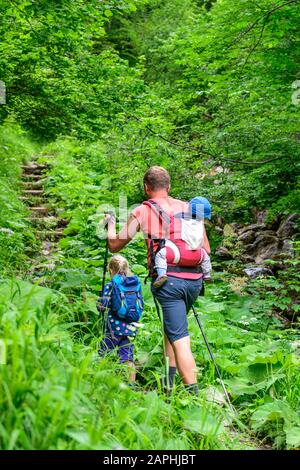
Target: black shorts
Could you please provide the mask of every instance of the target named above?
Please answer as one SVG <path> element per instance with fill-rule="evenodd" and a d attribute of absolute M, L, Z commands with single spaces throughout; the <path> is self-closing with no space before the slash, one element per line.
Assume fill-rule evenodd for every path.
<path fill-rule="evenodd" d="M 167 337 L 171 343 L 184 337 L 189 336 L 188 331 L 187 313 L 190 309 L 202 290 L 202 279 L 196 280 L 190 280 L 169 276 L 167 282 L 162 287 L 157 289 L 152 284 L 151 289 L 153 294 L 157 299 L 162 307 L 164 330 Z"/>

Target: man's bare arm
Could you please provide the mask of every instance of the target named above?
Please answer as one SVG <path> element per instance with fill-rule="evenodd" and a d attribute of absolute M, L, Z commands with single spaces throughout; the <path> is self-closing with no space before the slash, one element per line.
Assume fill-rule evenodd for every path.
<path fill-rule="evenodd" d="M 122 228 L 118 234 L 116 234 L 116 224 L 114 219 L 111 219 L 108 223 L 108 243 L 109 249 L 113 254 L 119 251 L 129 243 L 133 238 L 140 228 L 139 223 L 134 215 L 130 215 L 126 224 Z"/>

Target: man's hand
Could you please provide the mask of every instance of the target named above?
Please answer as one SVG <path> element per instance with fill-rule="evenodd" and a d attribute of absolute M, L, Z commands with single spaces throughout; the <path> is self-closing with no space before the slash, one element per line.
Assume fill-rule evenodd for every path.
<path fill-rule="evenodd" d="M 111 253 L 115 253 L 119 251 L 130 242 L 135 235 L 139 228 L 139 224 L 136 218 L 132 215 L 130 215 L 126 224 L 122 228 L 119 234 L 117 236 L 116 231 L 115 224 L 109 222 L 108 231 L 108 245 Z"/>
<path fill-rule="evenodd" d="M 106 212 L 104 217 L 103 220 L 103 224 L 106 229 L 107 229 L 109 224 L 112 223 L 114 223 L 115 225 L 116 221 L 115 214 L 111 211 L 107 212 Z"/>

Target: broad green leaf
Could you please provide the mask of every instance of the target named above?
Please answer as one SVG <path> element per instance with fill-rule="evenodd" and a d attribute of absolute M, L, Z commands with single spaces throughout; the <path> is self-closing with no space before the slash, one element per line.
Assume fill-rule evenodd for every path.
<path fill-rule="evenodd" d="M 284 428 L 284 429 L 286 433 L 286 443 L 288 448 L 300 448 L 300 426 L 295 426 L 289 425 L 287 424 Z"/>
<path fill-rule="evenodd" d="M 212 438 L 223 433 L 224 429 L 221 418 L 214 416 L 211 412 L 206 409 L 202 407 L 194 407 L 185 411 L 183 416 L 184 422 L 184 427 L 190 431 L 196 433 Z"/>

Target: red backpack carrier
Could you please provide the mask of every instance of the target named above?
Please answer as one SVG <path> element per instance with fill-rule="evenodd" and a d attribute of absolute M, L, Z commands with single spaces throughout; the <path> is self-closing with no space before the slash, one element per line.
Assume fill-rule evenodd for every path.
<path fill-rule="evenodd" d="M 202 247 L 204 230 L 203 221 L 192 219 L 185 219 L 179 216 L 170 215 L 160 207 L 158 203 L 152 200 L 142 202 L 149 207 L 159 220 L 159 238 L 153 238 L 150 233 L 147 240 L 149 277 L 157 277 L 155 269 L 155 257 L 159 250 L 166 246 L 167 273 L 177 277 L 189 279 L 200 279 L 202 271 L 200 265 L 204 256 L 204 252 Z M 175 245 L 174 249 L 166 244 L 168 239 Z M 149 222 L 149 229 L 151 226 L 151 222 Z M 150 214 L 149 221 L 151 216 L 151 211 Z"/>

